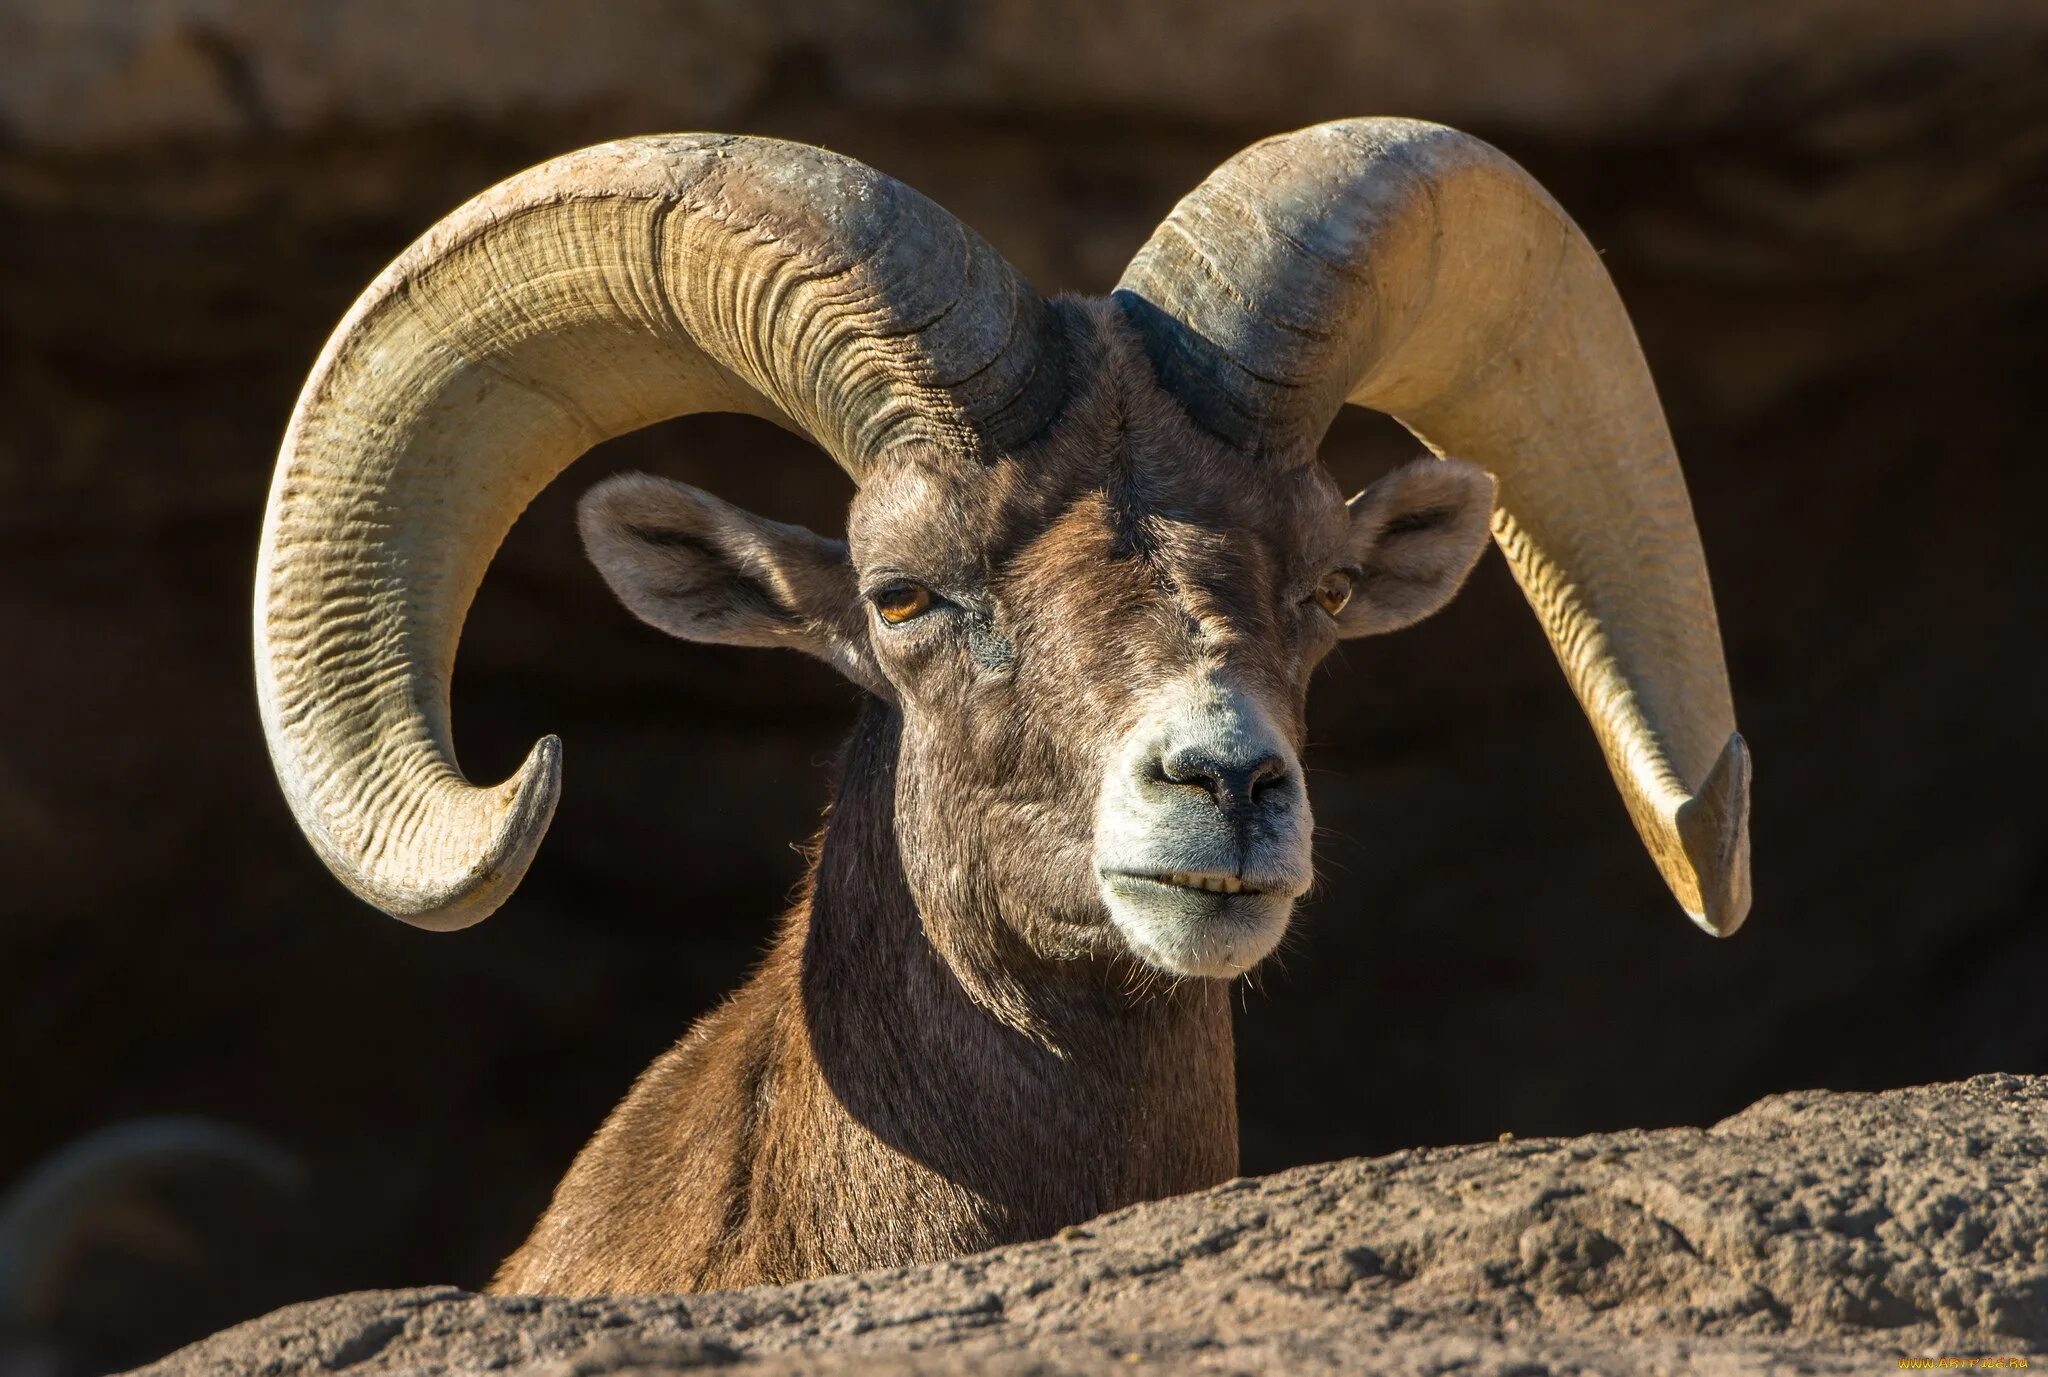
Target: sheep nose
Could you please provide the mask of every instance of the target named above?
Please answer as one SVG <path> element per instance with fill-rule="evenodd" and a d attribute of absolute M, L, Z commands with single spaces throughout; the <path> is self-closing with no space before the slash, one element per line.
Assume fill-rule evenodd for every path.
<path fill-rule="evenodd" d="M 1160 774 L 1169 783 L 1204 789 L 1222 812 L 1229 814 L 1256 805 L 1266 794 L 1290 781 L 1291 771 L 1288 762 L 1277 752 L 1268 751 L 1230 759 L 1200 747 L 1186 746 L 1165 751 L 1158 763 Z"/>

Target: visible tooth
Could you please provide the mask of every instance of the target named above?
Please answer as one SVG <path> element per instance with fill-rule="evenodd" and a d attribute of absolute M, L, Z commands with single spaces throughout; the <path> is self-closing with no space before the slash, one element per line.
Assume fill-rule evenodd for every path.
<path fill-rule="evenodd" d="M 1220 875 L 1178 871 L 1161 874 L 1156 877 L 1160 883 L 1208 892 L 1235 895 L 1245 891 L 1246 886 L 1240 877 L 1233 875 Z"/>

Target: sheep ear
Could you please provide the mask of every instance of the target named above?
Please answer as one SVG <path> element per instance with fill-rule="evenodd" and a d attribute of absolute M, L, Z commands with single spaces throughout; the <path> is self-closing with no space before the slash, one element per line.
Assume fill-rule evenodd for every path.
<path fill-rule="evenodd" d="M 757 516 L 694 487 L 643 474 L 623 474 L 594 486 L 579 503 L 578 522 L 586 553 L 623 604 L 641 620 L 678 638 L 706 643 L 797 648 L 822 659 L 871 692 L 886 692 L 886 684 L 872 658 L 857 595 L 857 581 L 845 543 Z"/>
<path fill-rule="evenodd" d="M 1340 634 L 1349 637 L 1377 634 L 1406 627 L 1440 610 L 1461 587 L 1487 541 L 1496 485 L 1493 477 L 1475 465 L 1456 460 L 1423 459 L 1409 463 L 1380 479 L 1352 500 L 1350 547 L 1358 571 L 1352 597 L 1338 618 Z"/>

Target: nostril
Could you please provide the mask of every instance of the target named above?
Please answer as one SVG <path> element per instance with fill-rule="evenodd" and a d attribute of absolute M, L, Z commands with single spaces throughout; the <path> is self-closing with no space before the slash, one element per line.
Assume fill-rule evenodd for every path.
<path fill-rule="evenodd" d="M 1202 788 L 1219 806 L 1227 807 L 1234 802 L 1255 802 L 1286 782 L 1290 773 L 1287 763 L 1279 754 L 1271 754 L 1249 761 L 1226 761 L 1196 750 L 1183 749 L 1169 752 L 1155 760 L 1152 767 L 1158 779 L 1177 785 Z"/>
<path fill-rule="evenodd" d="M 1291 774 L 1286 761 L 1278 754 L 1268 756 L 1254 765 L 1248 773 L 1248 796 L 1255 800 L 1288 783 Z"/>
<path fill-rule="evenodd" d="M 1170 752 L 1157 761 L 1155 767 L 1161 779 L 1172 784 L 1201 788 L 1214 795 L 1227 790 L 1225 767 L 1204 753 L 1184 749 Z"/>

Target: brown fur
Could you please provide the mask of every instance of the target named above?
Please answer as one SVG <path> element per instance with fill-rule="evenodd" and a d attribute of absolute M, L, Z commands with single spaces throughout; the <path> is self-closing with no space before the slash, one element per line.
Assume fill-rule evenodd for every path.
<path fill-rule="evenodd" d="M 1198 431 L 1160 390 L 1112 306 L 1062 301 L 1073 392 L 1059 424 L 1026 452 L 992 458 L 906 453 L 873 474 L 853 503 L 846 546 L 737 512 L 705 494 L 638 478 L 604 485 L 585 504 L 591 555 L 639 616 L 695 639 L 798 646 L 828 659 L 875 693 L 848 745 L 808 890 L 753 979 L 648 1070 L 575 1162 L 544 1218 L 491 1284 L 499 1292 L 669 1291 L 730 1287 L 923 1261 L 1042 1235 L 1117 1206 L 1213 1184 L 1236 1171 L 1233 1040 L 1224 981 L 1162 977 L 1135 961 L 1106 917 L 1092 866 L 1095 808 L 1106 760 L 1150 687 L 1204 665 L 1253 694 L 1298 749 L 1309 673 L 1339 638 L 1413 620 L 1448 598 L 1478 553 L 1492 487 L 1478 472 L 1449 464 L 1377 487 L 1356 521 L 1315 464 L 1253 463 Z M 881 625 L 866 598 L 891 577 L 914 577 L 944 595 L 945 607 L 900 626 Z M 1361 602 L 1334 619 L 1309 600 L 1317 580 L 1338 567 L 1358 571 Z"/>

